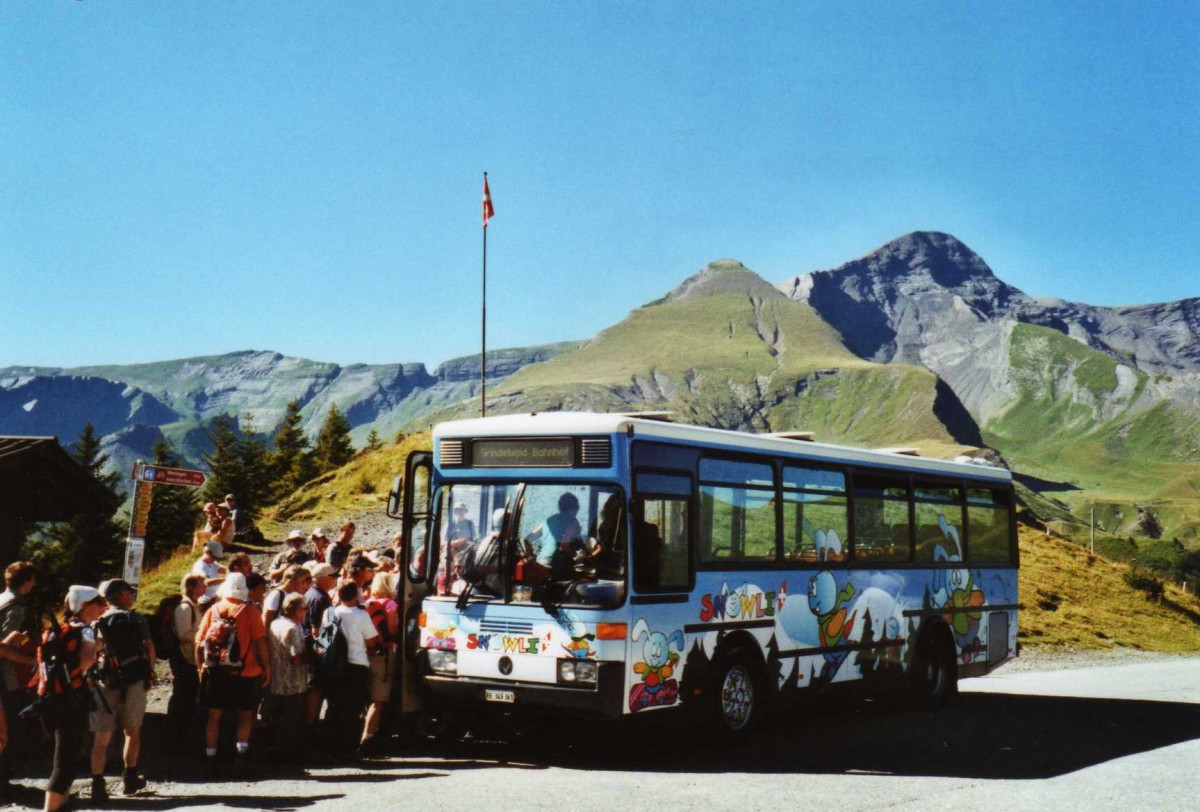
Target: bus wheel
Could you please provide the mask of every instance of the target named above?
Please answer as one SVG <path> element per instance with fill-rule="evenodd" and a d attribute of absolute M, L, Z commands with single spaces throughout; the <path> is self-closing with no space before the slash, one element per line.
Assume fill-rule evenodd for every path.
<path fill-rule="evenodd" d="M 765 698 L 761 689 L 762 683 L 754 667 L 744 657 L 732 656 L 723 662 L 717 671 L 714 695 L 715 722 L 720 733 L 740 735 L 752 729 L 757 723 L 761 714 Z"/>
<path fill-rule="evenodd" d="M 935 707 L 942 704 L 956 692 L 957 675 L 953 655 L 953 644 L 948 642 L 942 634 L 933 633 L 922 636 L 914 655 L 912 670 L 912 687 L 913 699 L 918 705 L 926 707 Z"/>

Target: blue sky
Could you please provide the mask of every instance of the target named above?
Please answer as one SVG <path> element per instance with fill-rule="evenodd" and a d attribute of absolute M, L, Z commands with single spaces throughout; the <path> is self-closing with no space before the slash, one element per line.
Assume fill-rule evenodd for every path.
<path fill-rule="evenodd" d="M 952 232 L 982 255 L 999 277 L 1030 293 L 1110 306 L 1200 296 L 1200 3 L 1066 3 L 282 3 L 133 4 L 16 0 L 0 5 L 0 364 L 72 365 L 150 361 L 254 348 L 338 362 L 438 361 L 479 350 L 481 174 L 488 170 L 497 214 L 488 231 L 490 348 L 589 337 L 717 258 L 736 257 L 770 281 L 841 264 L 915 228 Z"/>

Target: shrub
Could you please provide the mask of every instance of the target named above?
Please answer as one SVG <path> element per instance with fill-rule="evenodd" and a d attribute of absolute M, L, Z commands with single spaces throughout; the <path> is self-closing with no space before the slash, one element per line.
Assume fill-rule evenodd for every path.
<path fill-rule="evenodd" d="M 1161 599 L 1165 589 L 1164 581 L 1149 572 L 1139 569 L 1135 567 L 1126 572 L 1123 577 L 1126 583 L 1132 588 L 1142 591 L 1151 599 Z"/>

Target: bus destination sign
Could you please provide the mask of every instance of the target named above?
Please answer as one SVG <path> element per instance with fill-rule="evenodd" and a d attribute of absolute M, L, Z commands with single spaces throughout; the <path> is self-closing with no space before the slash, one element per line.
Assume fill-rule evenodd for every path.
<path fill-rule="evenodd" d="M 571 467 L 574 463 L 574 441 L 569 438 L 558 438 L 544 439 L 503 440 L 476 440 L 471 443 L 471 459 L 473 467 Z"/>

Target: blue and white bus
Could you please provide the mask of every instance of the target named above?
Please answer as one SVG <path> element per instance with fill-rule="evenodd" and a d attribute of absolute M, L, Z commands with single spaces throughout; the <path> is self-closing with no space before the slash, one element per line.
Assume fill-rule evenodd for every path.
<path fill-rule="evenodd" d="M 1011 473 L 999 467 L 828 445 L 790 437 L 709 429 L 620 414 L 544 413 L 446 422 L 433 429 L 433 450 L 410 457 L 402 510 L 410 585 L 422 597 L 414 624 L 421 681 L 434 702 L 522 709 L 547 708 L 617 717 L 683 707 L 729 732 L 749 729 L 768 708 L 843 685 L 871 690 L 887 683 L 904 684 L 922 700 L 936 703 L 954 692 L 958 677 L 982 675 L 1017 655 L 1018 559 Z"/>

